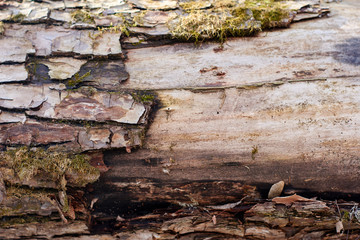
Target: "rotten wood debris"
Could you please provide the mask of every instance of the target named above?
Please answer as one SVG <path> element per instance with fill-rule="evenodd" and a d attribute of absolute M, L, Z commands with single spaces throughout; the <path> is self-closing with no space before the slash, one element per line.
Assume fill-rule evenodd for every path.
<path fill-rule="evenodd" d="M 2 223 L 0 234 L 1 239 L 18 239 L 25 237 L 68 239 L 136 239 L 151 240 L 156 239 L 160 240 L 171 239 L 357 239 L 360 235 L 360 212 L 356 203 L 346 202 L 322 201 L 314 199 L 305 198 L 295 194 L 290 196 L 282 197 L 277 197 L 271 200 L 254 201 L 245 197 L 236 203 L 216 206 L 168 207 L 161 209 L 157 209 L 150 213 L 129 217 L 118 216 L 111 218 L 97 218 L 91 219 L 88 226 L 78 221 L 71 220 L 68 224 L 62 223 L 54 218 L 42 224 L 36 223 L 15 224 L 15 220 Z"/>

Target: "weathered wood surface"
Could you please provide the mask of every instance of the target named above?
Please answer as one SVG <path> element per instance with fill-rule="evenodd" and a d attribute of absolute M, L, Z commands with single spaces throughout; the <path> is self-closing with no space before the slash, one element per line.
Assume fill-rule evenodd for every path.
<path fill-rule="evenodd" d="M 323 196 L 356 198 L 360 193 L 358 184 L 359 168 L 359 66 L 359 3 L 353 0 L 331 5 L 332 17 L 310 22 L 297 23 L 290 29 L 261 33 L 255 38 L 228 39 L 223 49 L 217 43 L 191 44 L 177 44 L 152 48 L 148 46 L 171 42 L 167 22 L 171 13 L 138 10 L 127 3 L 108 0 L 100 4 L 93 1 L 36 2 L 30 1 L 16 2 L 10 1 L 1 7 L 0 43 L 5 46 L 0 62 L 0 150 L 21 146 L 36 147 L 78 152 L 87 151 L 92 157 L 90 163 L 102 172 L 99 181 L 82 190 L 74 189 L 76 176 L 69 168 L 56 178 L 38 168 L 31 179 L 21 179 L 9 163 L 2 162 L 3 177 L 0 185 L 1 213 L 3 223 L 0 233 L 1 238 L 26 238 L 135 239 L 206 239 L 260 239 L 345 238 L 336 232 L 336 225 L 343 216 L 345 230 L 351 229 L 346 238 L 356 239 L 360 230 L 356 220 L 346 225 L 345 214 L 337 213 L 333 204 L 310 200 L 293 202 L 289 205 L 258 199 L 266 198 L 270 185 L 282 179 L 285 183 L 285 193 L 302 191 L 307 197 L 313 193 Z M 137 28 L 129 28 L 131 35 L 129 39 L 115 29 L 95 29 L 125 23 L 122 17 L 113 13 L 145 13 Z M 156 4 L 152 1 L 132 1 L 135 5 L 160 10 L 171 1 L 164 0 Z M 71 16 L 77 8 L 87 9 L 95 18 L 88 17 L 87 22 L 79 22 Z M 31 223 L 17 226 L 12 221 L 33 222 L 23 214 L 43 215 L 48 224 Z M 240 202 L 230 209 L 212 209 L 209 205 L 232 203 Z M 152 105 L 152 97 L 147 93 L 134 90 L 152 90 L 157 105 Z M 39 184 L 42 176 L 48 181 L 45 185 Z M 29 187 L 44 188 L 39 192 Z M 98 15 L 99 7 L 105 16 Z M 153 111 L 149 122 L 151 106 Z M 144 129 L 149 127 L 145 137 Z"/>
<path fill-rule="evenodd" d="M 126 67 L 130 77 L 125 86 L 129 88 L 150 89 L 165 89 L 203 87 L 229 87 L 288 80 L 359 76 L 359 37 L 360 25 L 359 17 L 356 13 L 359 7 L 359 2 L 351 0 L 336 4 L 330 4 L 331 14 L 329 18 L 325 17 L 311 21 L 292 24 L 290 29 L 285 29 L 259 33 L 255 38 L 242 38 L 228 39 L 222 50 L 218 44 L 207 43 L 196 46 L 189 44 L 176 44 L 172 46 L 162 46 L 158 47 L 127 50 L 128 59 L 126 63 Z M 213 66 L 217 69 L 210 70 Z M 201 71 L 207 69 L 211 71 Z"/>
<path fill-rule="evenodd" d="M 359 193 L 358 179 L 360 162 L 358 153 L 360 144 L 357 137 L 360 133 L 358 116 L 360 87 L 356 78 L 348 79 L 328 79 L 324 81 L 298 82 L 269 87 L 265 86 L 251 89 L 240 89 L 234 88 L 197 92 L 186 90 L 171 90 L 157 91 L 163 107 L 159 109 L 147 134 L 145 147 L 129 155 L 118 156 L 115 152 L 104 156 L 111 169 L 106 175 L 108 184 L 116 184 L 116 178 L 146 178 L 171 181 L 229 180 L 256 183 L 271 183 L 282 180 L 296 188 L 306 188 L 311 191 L 319 191 Z"/>
<path fill-rule="evenodd" d="M 164 47 L 128 50 L 127 70 L 131 76 L 124 86 L 131 88 L 153 89 L 159 99 L 158 110 L 147 133 L 145 147 L 129 155 L 118 155 L 115 151 L 104 156 L 111 169 L 104 178 L 107 183 L 116 185 L 117 178 L 148 178 L 160 181 L 172 181 L 233 180 L 266 186 L 283 179 L 287 186 L 319 192 L 360 193 L 358 179 L 360 166 L 359 157 L 359 115 L 359 72 L 357 36 L 360 30 L 358 15 L 354 14 L 359 5 L 355 0 L 331 5 L 333 12 L 331 17 L 293 25 L 290 29 L 262 33 L 254 39 L 233 39 L 225 44 L 224 51 L 214 52 L 215 44 L 204 44 L 199 47 L 179 44 Z M 165 64 L 166 68 L 155 67 Z"/>

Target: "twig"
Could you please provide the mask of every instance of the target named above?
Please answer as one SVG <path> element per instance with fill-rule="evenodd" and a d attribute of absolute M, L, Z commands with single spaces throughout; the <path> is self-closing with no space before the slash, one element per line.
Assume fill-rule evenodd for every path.
<path fill-rule="evenodd" d="M 339 215 L 340 219 L 341 222 L 342 220 L 342 218 L 340 210 L 336 199 L 335 202 Z"/>
<path fill-rule="evenodd" d="M 68 222 L 68 221 L 64 215 L 63 211 L 61 209 L 60 204 L 56 198 L 54 200 L 56 204 L 55 204 L 60 216 L 60 217 L 65 224 L 69 223 Z"/>
<path fill-rule="evenodd" d="M 244 199 L 248 197 L 249 196 L 247 196 L 243 197 L 240 201 L 233 203 L 232 203 L 216 206 L 209 206 L 206 208 L 210 208 L 216 210 L 224 210 L 231 209 L 241 204 Z"/>

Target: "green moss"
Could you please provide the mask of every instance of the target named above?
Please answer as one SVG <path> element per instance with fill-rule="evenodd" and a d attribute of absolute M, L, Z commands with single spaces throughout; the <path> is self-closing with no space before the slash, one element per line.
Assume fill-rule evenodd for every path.
<path fill-rule="evenodd" d="M 116 14 L 115 15 L 122 18 L 122 24 L 120 25 L 120 29 L 121 33 L 126 35 L 128 37 L 130 36 L 130 32 L 129 28 L 132 27 L 136 26 L 136 25 L 133 20 L 133 18 L 129 18 L 129 17 L 127 18 L 124 14 L 120 13 Z"/>
<path fill-rule="evenodd" d="M 47 198 L 49 194 L 53 194 L 56 192 L 54 191 L 47 190 L 41 189 L 31 189 L 26 187 L 22 187 L 14 185 L 13 185 L 6 187 L 6 193 L 7 197 L 12 197 L 20 199 L 21 198 L 25 196 L 30 197 L 36 198 L 40 200 L 43 200 Z"/>
<path fill-rule="evenodd" d="M 24 214 L 24 209 L 29 209 L 36 211 L 41 209 L 41 203 L 47 202 L 51 202 L 50 195 L 56 194 L 56 191 L 47 189 L 35 189 L 27 187 L 15 185 L 11 185 L 6 187 L 6 194 L 7 200 L 4 204 L 0 209 L 0 217 L 21 215 Z"/>
<path fill-rule="evenodd" d="M 341 210 L 342 220 L 348 222 L 350 221 L 350 215 L 349 211 L 343 209 Z"/>
<path fill-rule="evenodd" d="M 79 154 L 76 155 L 63 152 L 51 151 L 47 151 L 39 148 L 35 149 L 30 149 L 26 147 L 22 147 L 13 150 L 9 150 L 1 154 L 1 158 L 6 162 L 8 166 L 12 168 L 17 175 L 22 180 L 29 180 L 39 174 L 43 174 L 57 183 L 59 187 L 59 189 L 66 190 L 66 184 L 67 182 L 65 176 L 70 175 L 76 175 L 76 180 L 80 182 L 83 181 L 89 183 L 97 180 L 99 173 L 97 169 L 91 166 L 88 162 L 88 156 Z M 78 185 L 85 185 L 83 183 Z"/>
<path fill-rule="evenodd" d="M 46 217 L 33 215 L 23 215 L 25 216 L 11 217 L 4 217 L 0 218 L 0 227 L 4 228 L 8 228 L 8 227 L 30 223 L 44 223 L 50 221 L 51 221 L 51 219 L 50 217 Z"/>
<path fill-rule="evenodd" d="M 198 10 L 207 8 L 208 6 L 209 8 L 209 3 L 208 1 L 204 1 L 200 0 L 201 1 L 195 1 L 181 2 L 180 1 L 179 6 L 186 11 Z"/>
<path fill-rule="evenodd" d="M 145 91 L 139 91 L 131 93 L 132 96 L 135 101 L 147 104 L 152 104 L 154 102 L 155 98 L 155 97 L 152 93 Z"/>
<path fill-rule="evenodd" d="M 78 23 L 80 22 L 84 23 L 95 24 L 94 17 L 90 15 L 90 13 L 86 11 L 82 10 L 77 10 L 71 13 L 72 23 Z"/>
<path fill-rule="evenodd" d="M 252 160 L 255 160 L 255 156 L 258 152 L 258 146 L 254 146 L 252 147 L 251 156 Z"/>
<path fill-rule="evenodd" d="M 133 24 L 131 25 L 136 26 L 142 26 L 144 23 L 144 18 L 148 11 L 146 10 L 144 11 L 142 11 L 134 16 L 132 20 L 133 22 Z"/>
<path fill-rule="evenodd" d="M 155 97 L 154 96 L 149 94 L 148 95 L 144 94 L 146 95 L 141 95 L 140 97 L 140 101 L 143 102 L 153 102 Z"/>
<path fill-rule="evenodd" d="M 234 0 L 215 0 L 213 4 L 215 9 L 232 8 L 238 5 L 238 1 Z"/>
<path fill-rule="evenodd" d="M 90 34 L 89 32 L 90 39 L 91 37 L 94 41 L 95 40 L 100 37 L 105 33 L 116 33 L 123 32 L 123 28 L 122 25 L 114 26 L 112 24 L 108 27 L 99 27 L 97 28 L 98 32 L 94 34 Z"/>
<path fill-rule="evenodd" d="M 207 39 L 219 40 L 222 44 L 228 36 L 249 36 L 263 29 L 280 26 L 283 19 L 289 16 L 289 11 L 284 3 L 276 2 L 273 0 L 247 0 L 240 4 L 236 1 L 230 0 L 218 0 L 213 2 L 213 8 L 206 10 L 193 10 L 195 9 L 199 9 L 198 2 L 186 2 L 181 4 L 188 14 L 178 16 L 175 18 L 169 21 L 169 27 L 172 37 L 187 41 L 194 41 L 196 42 Z"/>
<path fill-rule="evenodd" d="M 24 14 L 20 13 L 14 15 L 10 15 L 12 16 L 9 18 L 9 21 L 16 22 L 22 22 L 26 16 Z"/>
<path fill-rule="evenodd" d="M 90 76 L 91 72 L 91 70 L 90 70 L 84 74 L 80 76 L 79 73 L 76 73 L 71 80 L 68 81 L 66 85 L 67 85 L 68 88 L 74 88 L 78 86 L 79 84 L 83 82 L 86 77 Z"/>
<path fill-rule="evenodd" d="M 210 13 L 199 11 L 194 11 L 185 16 L 178 18 L 178 24 L 170 28 L 171 34 L 176 38 L 182 39 L 187 41 L 192 40 L 196 42 L 206 39 L 214 39 L 223 42 L 225 41 L 227 36 L 241 36 L 250 35 L 260 30 L 260 29 L 256 22 L 247 22 L 250 18 L 250 16 L 245 14 L 240 14 L 237 16 L 232 16 L 229 12 L 225 11 L 214 13 Z"/>
<path fill-rule="evenodd" d="M 261 22 L 261 25 L 263 29 L 271 28 L 276 27 L 280 25 L 281 27 L 281 20 L 288 17 L 289 15 L 289 10 L 287 9 L 285 4 L 280 2 L 276 2 L 272 0 L 248 0 L 245 2 L 247 8 L 251 9 L 252 12 L 255 19 Z"/>

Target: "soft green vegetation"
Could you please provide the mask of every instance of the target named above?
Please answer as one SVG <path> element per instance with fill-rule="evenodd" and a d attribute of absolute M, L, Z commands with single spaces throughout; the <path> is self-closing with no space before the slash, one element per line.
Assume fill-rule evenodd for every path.
<path fill-rule="evenodd" d="M 25 223 L 30 222 L 26 215 L 24 216 L 24 220 L 20 220 L 23 219 L 14 216 L 24 215 L 24 209 L 30 209 L 34 211 L 39 211 L 41 207 L 42 203 L 46 202 L 51 203 L 52 201 L 50 195 L 56 194 L 55 190 L 43 189 L 35 189 L 22 186 L 14 185 L 10 185 L 6 187 L 6 197 L 7 199 L 5 204 L 0 209 L 0 217 L 8 216 L 9 220 L 3 223 L 8 224 Z M 33 202 L 39 202 L 36 204 Z"/>
<path fill-rule="evenodd" d="M 16 22 L 22 22 L 26 16 L 24 14 L 20 13 L 13 15 L 9 18 L 9 21 Z"/>
<path fill-rule="evenodd" d="M 78 73 L 75 74 L 72 79 L 70 79 L 67 83 L 67 87 L 71 88 L 75 88 L 76 87 L 81 83 L 83 82 L 86 77 L 90 76 L 91 72 L 91 70 L 89 71 L 84 74 L 80 76 L 80 74 Z"/>
<path fill-rule="evenodd" d="M 154 102 L 155 98 L 155 96 L 151 93 L 147 91 L 136 91 L 138 92 L 134 92 L 131 94 L 134 100 L 141 103 L 148 104 L 152 104 Z"/>
<path fill-rule="evenodd" d="M 107 27 L 98 27 L 97 30 L 98 30 L 97 33 L 90 35 L 91 38 L 95 40 L 103 35 L 103 34 L 108 33 L 118 33 L 120 32 L 125 35 L 128 36 L 130 35 L 129 27 L 134 26 L 134 24 L 131 24 L 126 18 L 123 14 L 116 14 L 116 16 L 121 17 L 123 23 L 119 25 L 113 25 L 113 23 L 109 24 L 111 25 Z M 134 19 L 136 18 L 135 16 Z"/>
<path fill-rule="evenodd" d="M 47 194 L 56 193 L 55 191 L 51 192 L 50 190 L 38 189 L 31 189 L 29 188 L 12 185 L 7 187 L 6 188 L 6 193 L 7 197 L 11 197 L 15 198 L 20 199 L 25 196 L 44 200 L 49 195 Z"/>
<path fill-rule="evenodd" d="M 148 11 L 146 10 L 144 11 L 142 11 L 134 16 L 132 20 L 133 22 L 133 24 L 131 25 L 136 26 L 142 26 L 144 24 L 144 20 L 143 20 Z"/>
<path fill-rule="evenodd" d="M 206 39 L 214 39 L 223 43 L 228 36 L 247 36 L 252 35 L 263 29 L 281 26 L 281 20 L 289 16 L 289 11 L 284 3 L 277 2 L 273 0 L 246 0 L 240 4 L 236 1 L 230 0 L 216 0 L 212 3 L 213 7 L 207 10 L 197 10 L 204 7 L 206 2 L 194 1 L 185 2 L 180 5 L 187 14 L 178 16 L 169 22 L 170 31 L 173 37 L 187 41 L 189 40 L 197 42 Z"/>
<path fill-rule="evenodd" d="M 171 32 L 174 37 L 188 41 L 189 40 L 193 40 L 197 42 L 204 39 L 215 39 L 224 42 L 227 36 L 231 35 L 234 36 L 240 36 L 249 35 L 255 32 L 260 30 L 259 26 L 255 25 L 248 26 L 244 23 L 251 17 L 243 16 L 235 17 L 231 17 L 225 12 L 216 14 L 200 12 L 201 11 L 193 11 L 186 16 L 178 18 L 178 23 L 174 26 L 170 26 Z"/>
<path fill-rule="evenodd" d="M 129 19 L 123 14 L 121 13 L 117 13 L 119 14 L 114 14 L 117 16 L 122 18 L 122 24 L 120 26 L 120 30 L 122 34 L 124 34 L 129 37 L 130 36 L 130 32 L 129 28 L 135 26 L 133 22 L 133 18 Z"/>
<path fill-rule="evenodd" d="M 99 176 L 98 170 L 90 165 L 88 161 L 88 157 L 86 155 L 66 153 L 59 151 L 47 151 L 41 148 L 31 149 L 23 147 L 3 152 L 0 156 L 3 161 L 11 168 L 12 168 L 20 180 L 29 180 L 40 173 L 58 184 L 59 189 L 66 190 L 67 181 L 66 176 L 70 175 L 77 181 L 75 185 L 83 186 L 91 182 L 96 181 Z"/>
<path fill-rule="evenodd" d="M 32 215 L 25 215 L 21 216 L 11 217 L 6 217 L 0 218 L 0 227 L 5 228 L 7 228 L 16 225 L 20 225 L 30 223 L 44 223 L 49 221 L 52 219 L 49 217 L 40 216 Z"/>
<path fill-rule="evenodd" d="M 72 20 L 72 23 L 77 23 L 81 22 L 84 23 L 93 24 L 95 23 L 94 18 L 89 12 L 82 10 L 77 10 L 71 13 Z"/>
<path fill-rule="evenodd" d="M 122 26 L 115 26 L 111 25 L 110 27 L 99 27 L 97 28 L 98 32 L 97 33 L 92 35 L 91 38 L 96 39 L 99 37 L 101 37 L 103 34 L 108 32 L 109 33 L 117 33 L 122 32 Z"/>
<path fill-rule="evenodd" d="M 265 29 L 274 27 L 281 26 L 281 25 L 280 21 L 285 18 L 289 17 L 289 11 L 283 3 L 278 2 L 271 0 L 249 0 L 247 1 L 246 2 L 246 7 L 248 7 L 252 12 L 255 19 L 261 22 L 262 29 Z"/>
<path fill-rule="evenodd" d="M 258 146 L 254 146 L 252 147 L 251 156 L 252 160 L 255 160 L 255 156 L 258 152 Z"/>
<path fill-rule="evenodd" d="M 209 6 L 209 2 L 207 1 L 199 0 L 201 1 L 195 1 L 181 2 L 180 1 L 179 6 L 186 11 L 198 10 L 207 8 Z"/>

